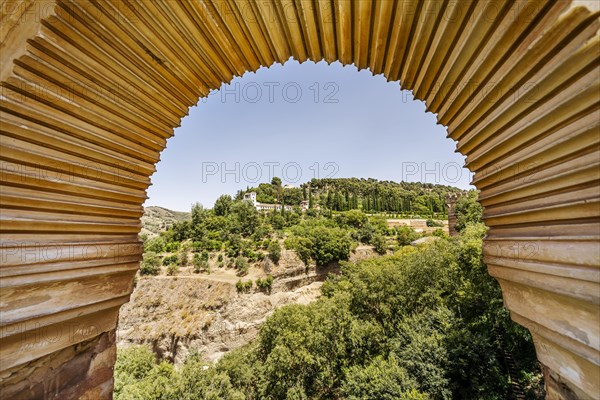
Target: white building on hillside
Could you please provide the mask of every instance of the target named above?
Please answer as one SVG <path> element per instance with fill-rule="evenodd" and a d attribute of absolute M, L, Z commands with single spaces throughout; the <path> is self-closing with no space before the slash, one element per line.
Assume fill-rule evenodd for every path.
<path fill-rule="evenodd" d="M 248 192 L 250 193 L 245 193 L 244 196 L 243 200 L 245 201 L 249 201 L 253 203 L 253 205 L 256 205 L 257 201 L 257 196 L 256 192 Z"/>
<path fill-rule="evenodd" d="M 281 211 L 281 204 L 275 204 L 261 203 L 257 201 L 257 196 L 256 192 L 251 192 L 244 194 L 243 200 L 246 201 L 251 202 L 255 208 L 259 211 Z M 293 211 L 293 206 L 285 205 L 285 211 Z"/>

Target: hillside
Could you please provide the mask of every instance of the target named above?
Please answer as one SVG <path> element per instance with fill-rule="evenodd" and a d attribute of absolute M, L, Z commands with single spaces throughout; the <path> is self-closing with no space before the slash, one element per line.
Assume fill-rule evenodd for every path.
<path fill-rule="evenodd" d="M 234 272 L 221 267 L 209 274 L 196 274 L 188 267 L 181 267 L 177 276 L 160 275 L 141 278 L 129 304 L 123 307 L 119 323 L 119 349 L 115 371 L 115 400 L 160 399 L 401 399 L 408 400 L 443 399 L 488 400 L 518 398 L 536 400 L 544 398 L 544 382 L 531 337 L 527 331 L 515 325 L 502 305 L 500 286 L 488 273 L 483 261 L 482 239 L 487 230 L 482 223 L 469 223 L 457 238 L 441 237 L 419 246 L 405 246 L 382 257 L 372 257 L 372 250 L 362 261 L 351 258 L 334 275 L 329 267 L 311 267 L 308 271 L 293 251 L 284 251 L 278 267 L 271 270 L 275 280 L 270 291 L 257 288 L 241 292 L 219 277 Z M 296 268 L 284 260 L 294 257 Z M 259 273 L 251 269 L 244 279 Z"/>
<path fill-rule="evenodd" d="M 336 273 L 338 269 L 337 265 L 324 269 L 317 269 L 314 265 L 307 268 L 293 251 L 285 250 L 279 264 L 270 266 L 270 273 L 275 279 L 274 285 L 268 292 L 255 287 L 246 293 L 237 292 L 235 284 L 239 279 L 234 268 L 218 268 L 215 261 L 210 259 L 211 273 L 196 274 L 191 266 L 179 268 L 177 275 L 169 276 L 165 267 L 157 276 L 143 276 L 138 279 L 130 301 L 123 306 L 119 314 L 118 337 L 118 347 L 127 347 L 134 344 L 148 344 L 161 359 L 166 359 L 180 365 L 191 352 L 199 351 L 205 360 L 217 360 L 230 350 L 236 349 L 250 342 L 258 335 L 259 327 L 276 309 L 288 304 L 307 304 L 319 298 L 322 283 L 330 273 Z M 350 261 L 357 261 L 376 257 L 371 246 L 360 246 L 351 254 Z M 264 275 L 263 269 L 256 267 L 249 270 L 244 280 L 258 279 Z"/>
<path fill-rule="evenodd" d="M 360 209 L 334 211 L 329 207 L 261 212 L 250 202 L 220 196 L 212 210 L 194 206 L 189 217 L 161 208 L 146 211 L 155 231 L 172 224 L 166 231 L 144 241 L 144 258 L 130 302 L 121 308 L 117 333 L 119 349 L 115 385 L 115 399 L 295 399 L 388 398 L 411 400 L 462 398 L 473 399 L 509 399 L 517 389 L 531 399 L 543 399 L 543 381 L 530 335 L 513 324 L 503 307 L 499 285 L 488 274 L 483 260 L 482 239 L 487 230 L 481 222 L 481 211 L 475 192 L 462 196 L 456 207 L 459 236 L 449 237 L 442 220 L 404 219 L 402 213 L 367 213 Z M 279 182 L 270 184 L 275 190 L 284 189 Z M 506 369 L 508 359 L 513 360 L 514 368 Z"/>
<path fill-rule="evenodd" d="M 175 223 L 185 221 L 191 219 L 191 213 L 189 212 L 174 211 L 158 206 L 150 206 L 144 208 L 144 213 L 141 219 L 142 225 L 141 234 L 150 237 L 157 236 L 161 231 L 165 231 Z"/>
<path fill-rule="evenodd" d="M 447 213 L 446 197 L 451 194 L 463 194 L 467 191 L 451 186 L 417 182 L 404 182 L 382 181 L 376 179 L 352 178 L 337 178 L 313 179 L 296 187 L 282 186 L 280 178 L 273 178 L 272 183 L 262 183 L 257 186 L 243 191 L 239 191 L 236 198 L 241 199 L 245 193 L 252 192 L 257 193 L 257 201 L 263 203 L 283 203 L 287 205 L 300 205 L 302 201 L 307 201 L 311 208 L 315 207 L 324 208 L 335 211 L 346 211 L 356 209 L 369 213 L 389 213 L 409 215 L 434 216 Z"/>

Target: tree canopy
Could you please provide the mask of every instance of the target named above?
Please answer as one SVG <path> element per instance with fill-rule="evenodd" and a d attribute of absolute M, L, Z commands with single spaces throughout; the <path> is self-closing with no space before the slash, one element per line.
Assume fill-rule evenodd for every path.
<path fill-rule="evenodd" d="M 488 273 L 482 257 L 482 239 L 487 228 L 477 223 L 467 223 L 458 237 L 441 237 L 425 245 L 402 247 L 394 254 L 353 263 L 343 262 L 340 275 L 332 275 L 322 286 L 322 297 L 307 305 L 289 305 L 276 310 L 261 327 L 258 337 L 252 343 L 225 355 L 216 365 L 207 367 L 194 355 L 179 371 L 164 362 L 158 362 L 141 350 L 120 351 L 117 365 L 115 399 L 191 399 L 208 398 L 239 399 L 450 399 L 505 399 L 510 397 L 509 377 L 503 355 L 511 352 L 520 373 L 519 384 L 526 389 L 527 399 L 541 399 L 544 395 L 534 348 L 528 331 L 512 323 L 502 304 L 501 288 Z M 307 222 L 295 233 L 299 242 L 321 240 L 334 234 L 347 235 L 335 219 L 320 227 Z M 352 226 L 366 224 L 360 215 L 343 219 Z M 304 243 L 311 257 L 321 257 L 314 252 L 315 242 Z"/>

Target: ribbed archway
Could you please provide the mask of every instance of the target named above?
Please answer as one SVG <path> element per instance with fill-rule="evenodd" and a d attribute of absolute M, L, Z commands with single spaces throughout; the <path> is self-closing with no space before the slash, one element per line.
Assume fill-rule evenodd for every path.
<path fill-rule="evenodd" d="M 599 39 L 598 2 L 543 1 L 240 0 L 140 1 L 19 0 L 2 2 L 1 129 L 2 259 L 1 270 L 1 383 L 4 398 L 109 398 L 112 388 L 115 326 L 120 305 L 127 301 L 142 252 L 137 237 L 145 192 L 161 150 L 192 104 L 234 76 L 289 59 L 341 61 L 399 81 L 425 103 L 447 129 L 474 175 L 490 230 L 484 246 L 490 273 L 499 280 L 512 318 L 532 330 L 551 398 L 594 397 L 600 393 L 600 260 Z"/>

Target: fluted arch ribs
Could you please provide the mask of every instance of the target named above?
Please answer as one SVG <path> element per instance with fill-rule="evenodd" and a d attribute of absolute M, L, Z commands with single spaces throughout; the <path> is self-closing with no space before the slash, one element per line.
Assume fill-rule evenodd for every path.
<path fill-rule="evenodd" d="M 275 0 L 122 1 L 20 0 L 1 3 L 1 210 L 2 226 L 0 373 L 3 393 L 11 398 L 68 397 L 108 398 L 112 385 L 115 328 L 119 307 L 128 300 L 142 250 L 137 236 L 149 179 L 169 136 L 198 99 L 236 76 L 288 59 L 339 62 L 380 74 L 413 92 L 447 129 L 474 175 L 490 230 L 484 245 L 489 272 L 499 281 L 512 318 L 531 330 L 546 376 L 549 398 L 594 397 L 600 393 L 600 281 L 599 16 L 597 3 L 582 1 L 507 1 Z"/>

